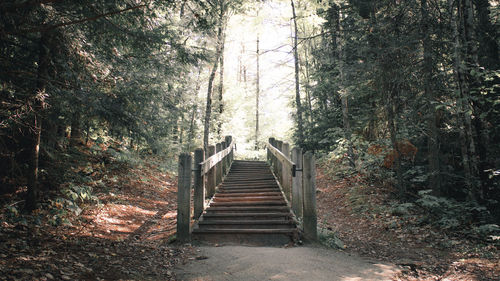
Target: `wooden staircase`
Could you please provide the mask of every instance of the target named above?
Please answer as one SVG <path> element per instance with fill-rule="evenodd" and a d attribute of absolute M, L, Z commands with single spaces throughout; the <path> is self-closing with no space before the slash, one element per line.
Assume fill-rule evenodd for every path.
<path fill-rule="evenodd" d="M 250 161 L 238 161 L 233 162 L 231 169 L 211 201 L 208 207 L 203 213 L 192 232 L 194 240 L 212 243 L 225 244 L 258 245 L 283 245 L 297 240 L 298 234 L 296 223 L 280 189 L 266 162 Z"/>

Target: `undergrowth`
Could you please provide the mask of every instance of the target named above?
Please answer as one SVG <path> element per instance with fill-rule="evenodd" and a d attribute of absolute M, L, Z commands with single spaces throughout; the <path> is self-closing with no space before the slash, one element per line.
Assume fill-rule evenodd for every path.
<path fill-rule="evenodd" d="M 29 213 L 25 213 L 23 206 L 26 188 L 21 185 L 13 194 L 4 194 L 5 198 L 9 195 L 8 199 L 3 199 L 3 205 L 0 212 L 0 223 L 4 222 L 22 226 L 48 224 L 53 226 L 66 225 L 71 225 L 74 219 L 78 219 L 83 210 L 92 205 L 101 204 L 95 192 L 110 192 L 112 186 L 119 186 L 120 174 L 130 173 L 134 168 L 139 168 L 147 165 L 153 165 L 163 172 L 174 173 L 176 164 L 172 157 L 144 155 L 119 146 L 108 146 L 93 144 L 89 146 L 81 146 L 70 148 L 62 152 L 46 154 L 44 155 L 46 162 L 40 174 L 40 187 L 43 191 L 44 197 L 40 201 L 37 208 Z"/>
<path fill-rule="evenodd" d="M 486 207 L 471 201 L 459 201 L 449 198 L 434 196 L 431 191 L 427 189 L 422 185 L 417 193 L 410 196 L 407 201 L 401 202 L 397 198 L 394 186 L 394 171 L 380 167 L 380 159 L 365 155 L 358 158 L 356 168 L 351 167 L 346 159 L 345 148 L 339 145 L 338 149 L 328 154 L 320 156 L 318 163 L 324 170 L 328 177 L 337 180 L 345 180 L 350 186 L 347 192 L 347 198 L 353 214 L 373 219 L 377 218 L 386 219 L 387 228 L 408 227 L 429 227 L 449 235 L 489 243 L 500 244 L 500 227 Z M 420 177 L 419 166 L 411 174 L 406 174 L 417 178 L 410 183 L 425 183 L 425 179 Z"/>

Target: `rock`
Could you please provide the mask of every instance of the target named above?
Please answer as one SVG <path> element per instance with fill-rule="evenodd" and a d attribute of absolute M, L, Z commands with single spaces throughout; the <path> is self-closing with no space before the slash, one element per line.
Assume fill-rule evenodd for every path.
<path fill-rule="evenodd" d="M 46 277 L 51 280 L 55 279 L 54 278 L 54 276 L 50 273 L 46 273 L 45 276 Z"/>

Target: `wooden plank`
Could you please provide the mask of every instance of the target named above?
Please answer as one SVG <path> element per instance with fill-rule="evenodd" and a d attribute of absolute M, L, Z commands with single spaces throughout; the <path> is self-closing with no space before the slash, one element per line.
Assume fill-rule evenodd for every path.
<path fill-rule="evenodd" d="M 207 181 L 206 186 L 207 192 L 206 196 L 210 198 L 211 197 L 215 194 L 216 180 L 216 173 L 215 168 L 211 169 L 210 169 L 208 173 L 206 175 Z M 208 148 L 208 155 L 211 156 L 215 155 L 215 146 L 211 145 Z M 203 172 L 202 170 L 202 174 L 204 174 Z"/>
<path fill-rule="evenodd" d="M 190 239 L 190 228 L 191 210 L 190 206 L 191 196 L 191 189 L 192 159 L 190 154 L 186 153 L 179 154 L 178 176 L 177 209 L 177 240 L 181 242 L 188 242 Z"/>
<path fill-rule="evenodd" d="M 303 204 L 303 220 L 304 236 L 309 240 L 313 241 L 317 240 L 317 224 L 316 201 L 316 183 L 315 160 L 314 156 L 312 152 L 308 151 L 303 156 L 303 187 L 304 191 Z"/>
<path fill-rule="evenodd" d="M 293 177 L 292 182 L 292 208 L 295 214 L 298 218 L 302 218 L 303 214 L 302 212 L 303 204 L 303 199 L 302 176 L 302 149 L 297 147 L 292 149 L 292 159 L 296 164 L 296 169 L 297 169 L 295 177 Z"/>
<path fill-rule="evenodd" d="M 202 163 L 204 159 L 204 151 L 201 147 L 195 150 L 195 155 L 194 159 L 195 163 L 194 175 L 194 218 L 197 219 L 200 217 L 204 210 L 205 206 L 204 207 L 205 201 L 205 183 L 204 178 L 201 172 L 200 164 L 195 164 L 198 163 Z"/>
<path fill-rule="evenodd" d="M 278 161 L 291 167 L 296 164 L 291 160 L 291 159 L 286 156 L 280 151 L 279 150 L 268 143 L 267 142 L 267 147 L 270 151 L 278 160 Z"/>
<path fill-rule="evenodd" d="M 234 145 L 234 141 L 233 139 L 230 146 L 223 150 L 208 158 L 203 162 L 202 161 L 201 166 L 202 174 L 206 174 L 207 173 L 215 166 L 221 161 L 229 154 L 232 152 Z"/>
<path fill-rule="evenodd" d="M 222 157 L 220 162 L 219 160 L 216 165 L 216 186 L 218 186 L 222 181 L 223 170 L 222 163 L 223 158 Z M 220 152 L 224 150 L 222 148 L 222 143 L 217 143 L 216 146 L 216 152 Z"/>

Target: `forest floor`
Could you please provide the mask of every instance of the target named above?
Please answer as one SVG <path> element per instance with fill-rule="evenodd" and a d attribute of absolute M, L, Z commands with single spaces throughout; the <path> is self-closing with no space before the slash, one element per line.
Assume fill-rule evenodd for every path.
<path fill-rule="evenodd" d="M 31 215 L 19 215 L 19 220 L 7 219 L 8 215 L 3 207 L 0 219 L 0 280 L 176 280 L 172 268 L 178 263 L 184 262 L 190 258 L 194 250 L 191 246 L 172 243 L 176 228 L 176 180 L 153 164 L 145 162 L 135 167 L 120 167 L 99 175 L 93 174 L 94 178 L 98 177 L 105 180 L 99 188 L 94 187 L 95 194 L 99 199 L 99 203 L 85 204 L 79 216 L 57 226 L 48 223 L 46 219 L 37 222 L 36 212 Z M 20 198 L 9 198 L 14 202 Z M 39 209 L 40 214 L 48 211 Z M 50 213 L 41 217 L 46 218 Z"/>
<path fill-rule="evenodd" d="M 391 213 L 390 202 L 390 195 L 392 191 L 367 183 L 358 176 L 337 178 L 328 174 L 325 169 L 317 168 L 317 193 L 318 221 L 321 227 L 330 231 L 342 241 L 340 246 L 347 252 L 388 262 L 399 266 L 403 269 L 394 280 L 500 280 L 500 256 L 499 245 L 471 239 L 424 225 L 415 224 L 403 217 L 396 216 Z"/>
<path fill-rule="evenodd" d="M 78 216 L 67 215 L 68 220 L 54 224 L 54 209 L 40 209 L 29 215 L 13 212 L 13 207 L 22 201 L 22 189 L 15 193 L 2 195 L 0 202 L 3 206 L 0 213 L 0 280 L 174 280 L 191 276 L 196 273 L 189 267 L 193 265 L 227 262 L 228 268 L 233 268 L 232 275 L 226 270 L 214 280 L 232 280 L 245 259 L 251 262 L 252 253 L 256 253 L 253 265 L 269 265 L 286 257 L 296 256 L 300 261 L 304 255 L 310 255 L 313 262 L 310 267 L 319 272 L 323 269 L 314 267 L 316 263 L 328 265 L 323 272 L 331 274 L 332 270 L 341 270 L 345 276 L 366 279 L 387 279 L 376 274 L 386 269 L 385 274 L 392 274 L 394 280 L 497 280 L 500 275 L 499 253 L 497 248 L 450 236 L 427 227 L 409 227 L 384 210 L 388 192 L 368 186 L 356 177 L 336 179 L 325 174 L 322 169 L 318 169 L 318 210 L 320 226 L 333 232 L 346 246 L 342 249 L 326 249 L 322 247 L 268 248 L 194 247 L 188 244 L 180 245 L 174 243 L 176 226 L 176 179 L 157 165 L 158 161 L 150 159 L 135 165 L 109 165 L 105 168 L 94 163 L 89 175 L 96 184 L 93 189 L 99 203 L 81 204 L 82 210 Z M 287 278 L 271 266 L 268 271 L 255 271 L 265 277 Z M 404 268 L 397 276 L 393 275 L 394 267 L 384 267 L 377 260 Z M 376 206 L 378 211 L 357 209 L 360 199 L 368 206 Z M 235 255 L 243 251 L 242 259 L 215 258 L 223 250 L 221 258 L 229 254 Z M 257 252 L 267 253 L 268 261 L 263 264 Z M 298 264 L 294 267 L 283 268 L 284 274 L 290 269 L 299 269 Z M 361 268 L 365 268 L 365 273 L 372 271 L 373 275 L 362 275 Z M 310 276 L 306 268 L 301 268 L 305 277 Z M 83 167 L 74 166 L 75 171 L 81 172 Z M 194 267 L 200 270 L 204 267 Z"/>

